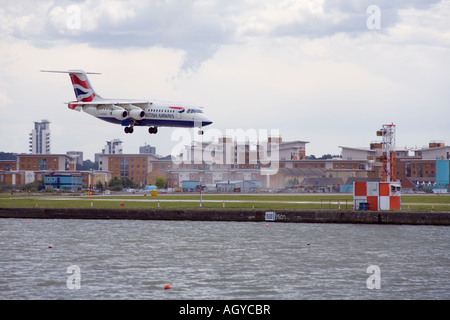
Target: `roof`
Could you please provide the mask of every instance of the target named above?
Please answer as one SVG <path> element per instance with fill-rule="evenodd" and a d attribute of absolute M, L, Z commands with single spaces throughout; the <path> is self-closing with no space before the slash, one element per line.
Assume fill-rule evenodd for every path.
<path fill-rule="evenodd" d="M 349 147 L 341 146 L 337 146 L 340 148 L 344 149 L 348 149 L 360 151 L 369 152 L 377 152 L 374 150 L 372 150 L 368 148 L 364 148 L 360 147 L 361 148 L 353 147 Z"/>
<path fill-rule="evenodd" d="M 279 172 L 283 173 L 286 176 L 307 177 L 321 177 L 325 175 L 326 175 L 326 170 L 318 168 L 310 168 L 312 169 L 306 168 L 279 168 Z"/>
<path fill-rule="evenodd" d="M 341 185 L 344 183 L 343 182 L 342 178 L 326 178 L 322 177 L 318 178 L 309 177 L 304 179 L 301 183 L 302 186 L 311 186 L 324 187 L 334 185 Z"/>
<path fill-rule="evenodd" d="M 353 177 L 349 177 L 345 183 L 347 185 L 353 185 L 354 182 L 364 182 L 371 181 L 378 182 L 381 180 L 378 178 L 369 178 Z"/>

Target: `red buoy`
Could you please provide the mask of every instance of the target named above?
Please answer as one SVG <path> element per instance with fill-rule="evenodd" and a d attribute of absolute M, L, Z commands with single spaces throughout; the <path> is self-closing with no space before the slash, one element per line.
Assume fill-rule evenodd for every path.
<path fill-rule="evenodd" d="M 171 286 L 168 284 L 166 284 L 164 288 L 166 290 L 171 289 Z"/>

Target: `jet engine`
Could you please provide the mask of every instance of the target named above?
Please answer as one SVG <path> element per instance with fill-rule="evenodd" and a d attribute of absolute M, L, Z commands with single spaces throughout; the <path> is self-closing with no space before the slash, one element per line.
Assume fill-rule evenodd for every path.
<path fill-rule="evenodd" d="M 128 111 L 123 108 L 117 106 L 113 106 L 113 110 L 111 112 L 111 116 L 119 120 L 123 120 L 127 118 L 128 116 Z"/>
<path fill-rule="evenodd" d="M 128 108 L 128 114 L 130 117 L 131 118 L 135 120 L 140 120 L 144 119 L 145 115 L 145 112 L 141 108 L 134 106 L 131 104 L 129 104 L 127 110 Z"/>
<path fill-rule="evenodd" d="M 145 114 L 144 110 L 140 108 L 133 105 L 129 105 L 128 107 L 129 111 L 129 116 L 133 119 L 137 120 L 141 120 L 144 118 Z"/>

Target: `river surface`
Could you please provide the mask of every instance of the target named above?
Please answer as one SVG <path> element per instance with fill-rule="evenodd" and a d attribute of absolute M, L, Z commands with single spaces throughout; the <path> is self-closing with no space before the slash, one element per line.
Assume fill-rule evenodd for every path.
<path fill-rule="evenodd" d="M 115 220 L 0 219 L 0 299 L 238 299 L 279 300 L 296 299 L 450 299 L 450 228 L 441 226 L 321 224 L 248 222 L 146 221 Z M 167 284 L 172 288 L 165 290 Z"/>

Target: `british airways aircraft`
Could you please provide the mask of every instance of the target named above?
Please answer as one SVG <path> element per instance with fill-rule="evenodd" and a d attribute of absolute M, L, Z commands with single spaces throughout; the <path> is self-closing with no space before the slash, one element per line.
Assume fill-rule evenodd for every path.
<path fill-rule="evenodd" d="M 159 127 L 189 127 L 187 128 L 200 127 L 199 134 L 203 134 L 202 127 L 213 123 L 208 116 L 204 114 L 201 108 L 178 103 L 146 100 L 105 99 L 98 95 L 94 90 L 88 79 L 87 74 L 99 74 L 80 70 L 58 71 L 40 70 L 43 72 L 68 73 L 70 77 L 77 101 L 67 102 L 69 109 L 78 111 L 82 110 L 93 116 L 105 121 L 125 126 L 124 133 L 133 133 L 135 126 L 149 126 L 148 130 L 150 134 L 156 134 Z"/>

